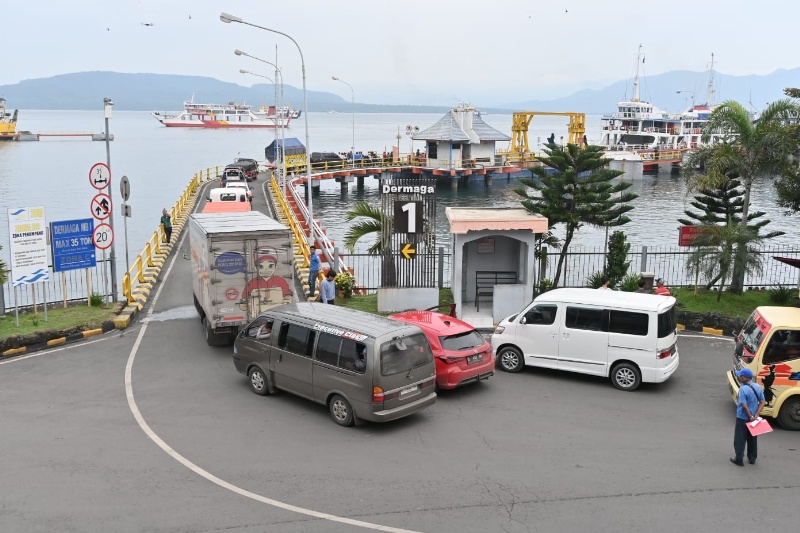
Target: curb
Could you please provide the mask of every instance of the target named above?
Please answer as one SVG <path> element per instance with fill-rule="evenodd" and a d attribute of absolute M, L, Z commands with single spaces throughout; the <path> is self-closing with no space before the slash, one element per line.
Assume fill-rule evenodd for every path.
<path fill-rule="evenodd" d="M 720 336 L 724 336 L 724 331 L 720 329 L 710 328 L 712 327 L 691 328 L 687 328 L 684 324 L 677 324 L 677 329 L 680 331 L 688 331 L 707 334 L 712 335 Z"/>
<path fill-rule="evenodd" d="M 54 339 L 41 343 L 13 348 L 0 353 L 0 358 L 8 357 L 35 352 L 51 347 L 64 345 L 89 338 L 98 335 L 111 331 L 116 328 L 111 326 L 111 322 L 105 322 L 102 328 L 89 330 Z"/>

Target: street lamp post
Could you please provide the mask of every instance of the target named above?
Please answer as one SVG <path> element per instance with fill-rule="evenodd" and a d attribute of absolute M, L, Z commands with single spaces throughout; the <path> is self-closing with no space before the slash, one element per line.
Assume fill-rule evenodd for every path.
<path fill-rule="evenodd" d="M 351 91 L 352 118 L 352 135 L 351 158 L 351 166 L 355 168 L 355 114 L 354 93 L 353 86 L 336 76 L 332 76 L 332 80 L 341 82 L 349 87 Z"/>
<path fill-rule="evenodd" d="M 292 37 L 285 33 L 245 21 L 238 17 L 223 12 L 220 15 L 220 20 L 225 23 L 230 23 L 234 22 L 247 25 L 284 36 L 291 40 L 297 48 L 301 58 L 302 80 L 304 100 L 306 154 L 307 170 L 307 203 L 309 211 L 309 226 L 311 243 L 315 244 L 315 237 L 313 211 L 313 189 L 311 181 L 311 167 L 308 120 L 308 103 L 306 81 L 306 74 L 304 58 L 302 51 L 298 44 Z"/>
<path fill-rule="evenodd" d="M 276 96 L 275 101 L 277 123 L 277 127 L 275 130 L 275 134 L 276 142 L 278 139 L 278 127 L 281 131 L 281 159 L 283 162 L 282 169 L 282 173 L 285 174 L 285 159 L 283 153 L 284 149 L 283 128 L 282 119 L 278 111 L 279 107 L 278 101 Z M 247 74 L 263 78 L 271 82 L 275 88 L 277 86 L 275 82 L 272 78 L 267 76 L 241 69 L 238 71 L 242 74 Z M 275 89 L 275 93 L 277 94 L 277 89 Z M 286 191 L 284 189 L 284 196 Z"/>
<path fill-rule="evenodd" d="M 281 69 L 274 63 L 249 54 L 237 48 L 234 53 L 239 56 L 249 57 L 253 59 L 270 65 L 275 68 L 275 77 L 278 81 L 280 85 L 280 104 L 278 103 L 277 88 L 275 91 L 275 98 L 276 116 L 280 130 L 281 148 L 281 185 L 285 197 L 286 194 L 286 172 L 285 149 L 285 129 L 283 123 L 282 109 L 285 105 L 284 102 L 284 88 L 283 77 Z M 258 74 L 251 73 L 240 69 L 240 73 L 249 73 L 258 76 Z M 274 87 L 277 87 L 273 80 Z"/>
<path fill-rule="evenodd" d="M 677 94 L 686 93 L 690 93 L 691 97 L 691 109 L 694 110 L 695 95 L 694 91 L 688 90 L 680 90 L 676 91 Z"/>
<path fill-rule="evenodd" d="M 108 219 L 109 226 L 111 227 L 112 243 L 110 248 L 111 274 L 111 280 L 112 302 L 117 302 L 117 276 L 115 248 L 115 244 L 113 236 L 113 229 L 114 225 L 113 220 L 113 208 Z M 110 144 L 109 121 L 112 115 L 112 107 L 114 104 L 110 98 L 103 98 L 104 106 L 105 139 L 107 166 L 111 174 L 110 149 Z"/>

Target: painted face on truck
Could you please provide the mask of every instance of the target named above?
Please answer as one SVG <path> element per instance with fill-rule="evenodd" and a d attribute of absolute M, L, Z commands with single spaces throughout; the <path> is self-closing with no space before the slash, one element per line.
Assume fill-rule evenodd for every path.
<path fill-rule="evenodd" d="M 260 256 L 257 261 L 257 269 L 259 277 L 266 279 L 270 277 L 275 273 L 277 266 L 277 258 L 273 256 L 269 255 Z"/>

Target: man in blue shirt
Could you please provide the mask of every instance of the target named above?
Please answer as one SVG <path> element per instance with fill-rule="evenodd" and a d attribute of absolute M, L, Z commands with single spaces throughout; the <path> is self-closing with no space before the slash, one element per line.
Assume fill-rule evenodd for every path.
<path fill-rule="evenodd" d="M 309 275 L 308 279 L 309 289 L 309 297 L 314 299 L 316 286 L 316 281 L 319 273 L 320 265 L 320 257 L 317 253 L 314 245 L 309 246 Z"/>
<path fill-rule="evenodd" d="M 326 275 L 326 279 L 322 281 L 320 295 L 321 302 L 333 305 L 335 305 L 334 301 L 336 289 L 335 284 L 335 273 L 331 268 Z"/>
<path fill-rule="evenodd" d="M 751 382 L 754 376 L 753 372 L 747 368 L 743 368 L 735 373 L 738 379 L 740 386 L 738 394 L 734 440 L 735 457 L 731 457 L 730 461 L 739 466 L 744 466 L 743 459 L 746 446 L 748 459 L 750 464 L 755 464 L 757 457 L 757 437 L 750 434 L 747 424 L 757 419 L 765 405 L 765 399 L 762 387 L 755 383 Z"/>

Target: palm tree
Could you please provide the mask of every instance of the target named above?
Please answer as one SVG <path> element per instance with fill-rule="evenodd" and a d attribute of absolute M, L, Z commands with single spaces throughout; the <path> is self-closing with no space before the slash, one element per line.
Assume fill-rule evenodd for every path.
<path fill-rule="evenodd" d="M 352 209 L 348 210 L 345 217 L 348 222 L 358 219 L 356 223 L 350 226 L 345 234 L 344 241 L 345 247 L 352 253 L 357 242 L 367 236 L 375 236 L 375 242 L 366 250 L 369 255 L 382 255 L 382 286 L 396 287 L 396 267 L 391 248 L 391 229 L 393 225 L 393 217 L 387 215 L 378 208 L 364 202 L 358 202 Z"/>
<path fill-rule="evenodd" d="M 759 274 L 762 270 L 762 260 L 755 245 L 762 240 L 756 229 L 744 226 L 730 219 L 726 225 L 706 224 L 702 225 L 703 230 L 694 241 L 692 245 L 695 249 L 690 256 L 687 265 L 689 272 L 693 274 L 703 275 L 706 279 L 718 280 L 719 284 L 717 299 L 718 303 L 730 275 L 738 270 L 748 274 Z M 747 253 L 739 253 L 743 250 Z"/>
<path fill-rule="evenodd" d="M 800 114 L 800 106 L 788 99 L 784 99 L 769 104 L 755 121 L 740 103 L 728 100 L 713 110 L 703 130 L 703 142 L 709 142 L 712 132 L 725 132 L 728 136 L 726 140 L 718 144 L 704 146 L 690 155 L 684 167 L 691 190 L 711 190 L 719 188 L 733 173 L 741 180 L 744 193 L 740 224 L 743 228 L 747 228 L 751 192 L 754 181 L 761 176 L 781 178 L 789 173 L 789 155 L 796 147 L 788 122 Z M 746 258 L 739 258 L 734 263 L 734 270 L 730 288 L 731 292 L 741 292 L 744 281 Z M 746 254 L 747 246 L 737 247 L 737 253 Z M 705 169 L 697 175 L 693 170 L 699 167 Z"/>

